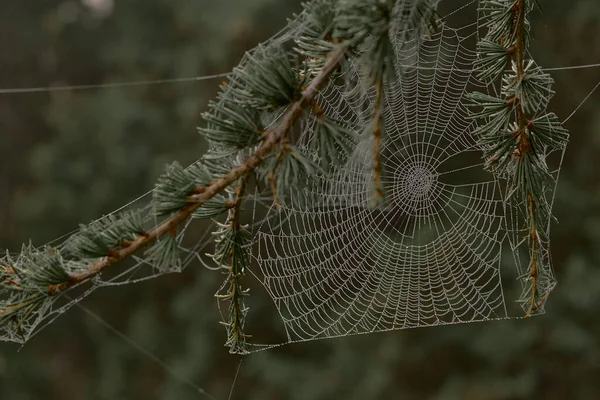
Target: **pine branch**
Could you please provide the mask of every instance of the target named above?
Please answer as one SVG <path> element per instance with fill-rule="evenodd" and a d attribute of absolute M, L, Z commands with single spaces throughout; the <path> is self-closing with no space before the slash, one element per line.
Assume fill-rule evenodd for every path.
<path fill-rule="evenodd" d="M 528 317 L 537 313 L 543 305 L 546 295 L 538 296 L 539 277 L 542 259 L 541 252 L 542 245 L 539 230 L 539 222 L 540 205 L 537 200 L 544 189 L 537 191 L 530 190 L 525 193 L 527 213 L 529 228 L 529 243 L 530 257 L 529 274 L 530 286 L 529 311 L 524 316 Z M 526 67 L 525 62 L 527 4 L 527 0 L 517 0 L 513 9 L 516 22 L 516 38 L 514 59 L 516 66 L 516 77 L 515 82 L 523 82 L 526 74 Z M 533 152 L 528 129 L 529 121 L 526 113 L 527 105 L 524 101 L 524 96 L 519 99 L 520 106 L 516 108 L 519 141 L 518 152 L 521 164 L 530 163 L 528 154 Z M 525 179 L 524 185 L 531 187 L 534 179 L 538 179 L 533 174 L 529 174 Z M 516 100 L 519 93 L 515 93 Z M 520 93 L 524 93 L 523 89 Z"/>
<path fill-rule="evenodd" d="M 312 111 L 316 122 L 312 140 L 310 144 L 313 151 L 317 152 L 321 163 L 320 167 L 324 170 L 329 170 L 333 167 L 339 167 L 343 166 L 350 156 L 358 141 L 358 137 L 352 130 L 345 126 L 347 123 L 339 120 L 335 120 L 328 117 L 320 106 L 315 101 Z"/>
<path fill-rule="evenodd" d="M 372 132 L 374 143 L 373 150 L 374 204 L 381 202 L 384 196 L 381 179 L 383 171 L 381 156 L 383 136 L 382 116 L 385 105 L 384 93 L 385 85 L 396 80 L 398 70 L 396 52 L 411 40 L 419 40 L 424 30 L 431 32 L 437 30 L 437 15 L 436 8 L 437 0 L 427 0 L 399 1 L 393 0 L 346 0 L 338 2 L 338 23 L 335 34 L 342 36 L 356 45 L 359 68 L 362 74 L 362 79 L 367 88 L 376 88 L 376 98 L 372 113 Z"/>
<path fill-rule="evenodd" d="M 218 225 L 215 259 L 220 266 L 227 269 L 229 286 L 226 297 L 230 302 L 227 343 L 232 352 L 245 352 L 244 318 L 246 313 L 240 279 L 250 262 L 246 233 L 239 221 L 245 178 L 260 166 L 257 176 L 271 176 L 275 202 L 292 188 L 304 185 L 309 178 L 323 174 L 333 164 L 341 165 L 353 151 L 357 138 L 338 121 L 328 118 L 315 103 L 321 89 L 338 70 L 344 71 L 346 56 L 354 56 L 366 82 L 376 86 L 379 99 L 373 111 L 375 145 L 374 166 L 378 198 L 382 197 L 381 180 L 382 115 L 384 106 L 384 83 L 395 77 L 396 40 L 401 46 L 411 39 L 418 39 L 423 29 L 435 26 L 435 0 L 416 0 L 408 2 L 392 0 L 314 0 L 305 5 L 305 12 L 296 19 L 295 52 L 281 43 L 268 43 L 247 54 L 245 62 L 235 69 L 230 81 L 222 85 L 220 93 L 203 117 L 207 125 L 198 131 L 209 143 L 210 149 L 201 162 L 184 169 L 177 163 L 170 165 L 158 181 L 150 207 L 139 212 L 108 216 L 81 229 L 63 247 L 39 249 L 25 246 L 16 261 L 8 255 L 0 260 L 0 321 L 10 337 L 25 340 L 48 313 L 56 297 L 75 286 L 88 281 L 146 247 L 144 255 L 160 272 L 180 265 L 179 247 L 180 225 L 190 218 L 212 218 L 228 213 L 227 223 Z M 317 116 L 316 144 L 322 157 L 320 166 L 311 154 L 304 154 L 303 149 L 292 144 L 290 132 L 309 108 Z M 553 120 L 540 121 L 538 132 L 539 142 L 552 141 Z M 158 226 L 146 230 L 156 217 L 162 218 Z M 231 187 L 237 184 L 239 190 L 231 202 Z M 230 195 L 229 199 L 220 194 L 224 191 Z"/>
<path fill-rule="evenodd" d="M 528 218 L 530 227 L 529 231 L 530 239 L 530 270 L 531 288 L 530 309 L 525 316 L 530 316 L 536 313 L 538 306 L 536 300 L 538 288 L 538 278 L 540 257 L 539 252 L 541 246 L 537 223 L 537 205 L 534 198 L 534 194 L 530 192 L 526 194 L 527 198 Z M 514 56 L 516 67 L 516 81 L 521 82 L 525 75 L 525 31 L 526 7 L 526 0 L 517 0 L 514 9 L 515 18 L 517 22 L 516 27 L 516 50 Z M 517 118 L 519 129 L 519 145 L 520 163 L 526 162 L 525 157 L 526 153 L 531 152 L 531 143 L 526 129 L 528 122 L 524 107 L 516 107 Z M 525 179 L 531 179 L 530 176 Z"/>
<path fill-rule="evenodd" d="M 214 197 L 241 178 L 258 167 L 287 134 L 294 124 L 313 103 L 321 88 L 327 83 L 329 78 L 338 68 L 347 51 L 347 47 L 341 46 L 329 54 L 327 62 L 320 73 L 312 80 L 308 87 L 304 90 L 300 99 L 293 103 L 283 117 L 277 128 L 266 133 L 264 140 L 254 153 L 241 164 L 233 169 L 224 177 L 206 186 L 196 188 L 196 194 L 188 197 L 188 205 L 174 214 L 153 230 L 136 238 L 121 249 L 102 260 L 95 263 L 89 268 L 81 272 L 70 275 L 68 281 L 48 286 L 48 294 L 52 296 L 65 291 L 74 286 L 91 279 L 113 265 L 123 261 L 159 238 L 175 230 L 206 202 Z"/>
<path fill-rule="evenodd" d="M 247 354 L 247 340 L 250 336 L 244 333 L 245 320 L 248 310 L 243 299 L 248 295 L 248 290 L 243 289 L 241 281 L 246 272 L 246 268 L 250 263 L 251 254 L 248 246 L 250 242 L 250 234 L 242 224 L 241 219 L 242 205 L 245 194 L 247 177 L 243 177 L 233 195 L 234 199 L 234 204 L 229 213 L 228 219 L 225 224 L 220 224 L 220 228 L 214 233 L 217 238 L 216 243 L 216 249 L 213 259 L 225 272 L 227 276 L 223 288 L 227 287 L 225 294 L 216 294 L 218 298 L 224 301 L 229 301 L 229 319 L 221 323 L 227 328 L 227 340 L 225 345 L 229 346 L 231 354 Z"/>
<path fill-rule="evenodd" d="M 546 228 L 547 220 L 551 215 L 551 207 L 546 196 L 553 178 L 548 171 L 545 159 L 549 152 L 562 149 L 568 140 L 568 134 L 555 115 L 545 111 L 554 93 L 551 89 L 553 79 L 531 60 L 526 59 L 530 27 L 527 14 L 533 9 L 533 0 L 483 0 L 480 9 L 483 15 L 488 32 L 478 46 L 479 57 L 475 65 L 480 78 L 491 84 L 503 74 L 500 96 L 496 97 L 479 93 L 470 94 L 470 107 L 482 108 L 471 116 L 483 122 L 475 131 L 482 145 L 487 168 L 493 173 L 508 180 L 509 191 L 506 201 L 518 196 L 524 211 L 529 251 L 529 265 L 526 274 L 521 277 L 524 283 L 524 290 L 521 301 L 527 317 L 542 311 L 544 303 L 555 283 L 543 241 L 548 235 Z M 512 62 L 512 71 L 506 72 L 505 67 Z"/>

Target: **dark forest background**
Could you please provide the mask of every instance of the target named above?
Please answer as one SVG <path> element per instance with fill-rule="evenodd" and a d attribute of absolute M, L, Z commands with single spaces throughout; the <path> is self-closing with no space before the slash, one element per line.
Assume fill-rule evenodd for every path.
<path fill-rule="evenodd" d="M 600 180 L 597 167 L 600 154 L 600 95 L 598 91 L 567 124 L 572 136 L 560 179 L 555 211 L 559 223 L 552 228 L 553 256 L 559 284 L 549 299 L 546 316 L 530 319 L 392 332 L 288 346 L 246 357 L 239 372 L 232 399 L 468 399 L 600 399 L 600 222 Z M 112 89 L 0 95 L 0 247 L 15 251 L 29 239 L 39 246 L 118 207 L 150 189 L 165 165 L 176 159 L 185 165 L 200 157 L 205 148 L 195 131 L 208 101 L 216 95 L 219 80 Z M 204 398 L 183 380 L 191 381 L 219 399 L 228 398 L 240 357 L 228 355 L 213 295 L 224 277 L 197 264 L 182 273 L 130 286 L 98 290 L 82 303 L 170 366 L 179 379 L 95 319 L 75 307 L 23 347 L 0 343 L 0 400 L 151 399 L 181 400 Z M 85 84 L 186 77 L 225 72 L 237 64 L 244 52 L 277 32 L 300 7 L 298 0 L 37 0 L 29 1 L 1 0 L 0 5 L 0 88 Z M 534 21 L 533 55 L 543 67 L 565 66 L 600 62 L 600 3 L 596 0 L 545 0 Z M 554 72 L 556 95 L 550 108 L 567 118 L 600 79 L 600 68 Z M 268 335 L 278 316 L 262 315 L 253 333 Z M 458 8 L 464 1 L 444 0 L 441 12 Z M 471 23 L 476 16 L 472 8 L 461 13 L 461 24 Z"/>

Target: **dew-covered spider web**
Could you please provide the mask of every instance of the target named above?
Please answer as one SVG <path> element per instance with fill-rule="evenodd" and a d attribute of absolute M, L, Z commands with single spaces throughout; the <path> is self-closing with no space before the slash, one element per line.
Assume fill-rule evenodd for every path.
<path fill-rule="evenodd" d="M 363 89 L 357 71 L 350 68 L 348 80 L 357 85 L 332 85 L 322 93 L 319 102 L 327 115 L 345 122 L 359 137 L 359 143 L 347 164 L 305 189 L 308 193 L 290 193 L 289 200 L 271 209 L 278 217 L 264 222 L 257 235 L 259 278 L 273 299 L 284 323 L 288 339 L 292 341 L 420 326 L 481 320 L 506 316 L 499 269 L 500 247 L 505 234 L 505 226 L 501 187 L 492 175 L 483 172 L 479 148 L 472 134 L 474 124 L 463 104 L 463 97 L 472 81 L 472 74 L 460 69 L 470 69 L 474 54 L 464 49 L 455 31 L 446 28 L 429 39 L 398 50 L 399 79 L 385 87 L 384 141 L 382 150 L 384 202 L 381 206 L 374 204 L 372 137 L 369 133 L 373 94 Z M 309 148 L 312 128 L 308 124 L 303 138 Z"/>
<path fill-rule="evenodd" d="M 264 340 L 253 336 L 251 352 L 287 343 L 382 331 L 520 317 L 522 313 L 512 312 L 521 288 L 516 278 L 528 270 L 525 216 L 518 205 L 507 200 L 506 182 L 483 169 L 482 148 L 473 134 L 476 125 L 465 105 L 468 92 L 490 90 L 478 80 L 473 71 L 478 24 L 455 29 L 442 24 L 437 32 L 396 46 L 396 78 L 386 82 L 382 150 L 384 200 L 374 199 L 372 113 L 375 91 L 365 86 L 351 58 L 342 77 L 331 81 L 316 100 L 321 110 L 354 134 L 353 151 L 345 163 L 272 201 L 270 190 L 257 187 L 245 202 L 246 216 L 253 238 L 251 245 L 254 259 L 246 279 L 259 281 L 280 320 L 280 340 Z M 16 330 L 0 331 L 0 340 L 24 342 L 88 294 L 101 287 L 129 284 L 184 270 L 188 265 L 201 265 L 212 268 L 206 253 L 212 250 L 211 223 L 194 217 L 179 229 L 176 239 L 179 256 L 169 260 L 156 260 L 145 253 L 79 287 L 68 296 L 50 298 Z M 312 116 L 296 136 L 300 146 L 319 164 L 320 160 L 313 142 L 317 116 Z M 303 28 L 294 23 L 271 39 L 271 43 L 291 42 Z M 546 155 L 551 175 L 558 178 L 564 151 Z M 151 192 L 127 206 L 133 209 L 148 203 Z M 159 222 L 148 209 L 146 226 L 156 226 Z M 545 257 L 550 260 L 549 243 L 544 242 Z M 254 287 L 251 299 L 262 294 Z M 251 326 L 253 300 L 249 300 Z M 68 247 L 68 239 L 57 247 Z"/>
<path fill-rule="evenodd" d="M 505 287 L 517 284 L 514 275 L 508 283 L 502 280 L 501 265 L 503 250 L 509 248 L 514 255 L 519 275 L 526 272 L 527 260 L 523 239 L 526 235 L 525 217 L 517 205 L 507 201 L 505 183 L 485 170 L 481 159 L 482 148 L 473 135 L 476 125 L 465 105 L 466 95 L 474 90 L 486 90 L 471 71 L 476 55 L 468 46 L 470 37 L 461 36 L 459 30 L 443 27 L 439 32 L 396 48 L 398 78 L 385 86 L 384 142 L 382 151 L 384 202 L 374 202 L 373 150 L 371 118 L 375 92 L 365 88 L 356 69 L 350 67 L 344 80 L 332 83 L 321 94 L 317 102 L 328 116 L 343 122 L 358 138 L 358 144 L 346 164 L 305 187 L 293 189 L 286 198 L 271 207 L 269 215 L 256 234 L 256 275 L 272 299 L 284 326 L 287 341 L 291 342 L 399 329 L 511 318 L 507 301 L 513 303 L 518 299 L 505 297 Z M 303 130 L 301 141 L 308 152 L 314 139 L 315 118 Z M 560 166 L 557 162 L 553 170 L 556 175 Z"/>

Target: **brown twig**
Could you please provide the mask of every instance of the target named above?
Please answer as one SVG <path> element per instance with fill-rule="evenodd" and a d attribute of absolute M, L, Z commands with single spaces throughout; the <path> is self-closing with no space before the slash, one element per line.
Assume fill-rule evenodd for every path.
<path fill-rule="evenodd" d="M 230 319 L 228 327 L 229 336 L 228 341 L 230 348 L 233 353 L 246 353 L 246 339 L 251 336 L 245 334 L 243 329 L 244 321 L 244 312 L 243 291 L 240 280 L 245 274 L 243 268 L 239 269 L 239 263 L 235 262 L 234 257 L 234 252 L 233 248 L 228 256 L 230 263 L 228 269 L 230 286 L 226 298 L 230 303 Z M 238 232 L 243 229 L 241 222 L 241 208 L 245 194 L 247 176 L 242 178 L 235 192 L 235 205 L 230 211 L 230 227 L 234 232 Z"/>
<path fill-rule="evenodd" d="M 373 118 L 375 123 L 374 136 L 373 170 L 374 174 L 374 182 L 376 199 L 379 200 L 383 199 L 383 192 L 381 180 L 382 176 L 381 151 L 382 149 L 382 123 L 381 119 L 383 100 L 383 76 L 378 81 L 376 86 L 377 94 L 376 102 L 374 108 L 374 114 Z"/>
<path fill-rule="evenodd" d="M 288 143 L 285 143 L 284 147 L 280 153 L 276 163 L 272 170 L 271 170 L 269 174 L 269 178 L 271 185 L 271 191 L 276 209 L 279 209 L 279 199 L 277 193 L 277 189 L 276 176 L 277 172 L 281 165 L 285 157 L 291 150 Z"/>
<path fill-rule="evenodd" d="M 224 177 L 204 187 L 198 188 L 198 193 L 188 198 L 189 204 L 169 218 L 153 230 L 145 235 L 138 237 L 127 246 L 115 252 L 111 255 L 95 263 L 87 270 L 71 275 L 68 281 L 48 287 L 48 294 L 52 296 L 62 292 L 76 285 L 86 281 L 101 273 L 109 267 L 129 257 L 158 238 L 171 232 L 192 215 L 194 211 L 240 178 L 257 168 L 289 131 L 297 120 L 301 117 L 306 109 L 312 106 L 314 100 L 320 90 L 328 81 L 330 76 L 338 69 L 339 65 L 346 53 L 346 47 L 341 46 L 329 54 L 327 62 L 321 71 L 304 91 L 300 99 L 291 105 L 276 129 L 268 132 L 263 141 L 254 154 L 250 156 L 241 164 L 233 169 Z"/>
<path fill-rule="evenodd" d="M 524 63 L 525 47 L 524 49 L 525 32 L 526 0 L 519 0 L 515 3 L 515 7 L 513 10 L 517 24 L 516 25 L 516 42 L 515 46 L 516 50 L 513 57 L 516 63 L 517 71 L 516 82 L 519 82 L 525 76 Z M 520 153 L 522 158 L 530 146 L 529 141 L 529 137 L 526 132 L 526 128 L 528 123 L 525 113 L 521 104 L 516 108 L 517 118 L 520 133 L 519 141 Z M 517 103 L 516 96 L 513 104 Z"/>
<path fill-rule="evenodd" d="M 530 236 L 530 252 L 531 262 L 530 267 L 531 289 L 530 309 L 526 317 L 533 315 L 537 310 L 539 306 L 535 299 L 538 288 L 539 264 L 539 252 L 541 244 L 537 229 L 536 219 L 537 207 L 532 193 L 527 193 L 527 205 L 530 228 L 529 234 Z M 518 0 L 513 10 L 516 22 L 516 39 L 514 55 L 517 70 L 516 83 L 524 78 L 525 74 L 525 32 L 526 6 L 526 0 Z M 519 144 L 518 153 L 520 157 L 520 162 L 525 162 L 525 154 L 531 151 L 531 144 L 527 129 L 530 123 L 520 103 L 516 108 L 517 120 L 519 128 Z"/>

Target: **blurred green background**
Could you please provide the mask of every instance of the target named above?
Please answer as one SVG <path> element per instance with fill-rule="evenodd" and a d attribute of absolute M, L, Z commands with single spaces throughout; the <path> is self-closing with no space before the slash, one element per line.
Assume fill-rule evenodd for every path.
<path fill-rule="evenodd" d="M 409 330 L 286 346 L 244 358 L 231 399 L 600 399 L 600 319 L 596 316 L 600 301 L 600 181 L 596 165 L 600 151 L 600 95 L 598 91 L 567 124 L 572 136 L 561 176 L 555 209 L 559 223 L 552 228 L 553 256 L 559 282 L 549 301 L 546 316 L 535 319 Z M 38 246 L 122 205 L 150 189 L 166 163 L 177 160 L 186 165 L 200 157 L 205 148 L 194 130 L 207 103 L 215 94 L 219 80 L 212 81 L 98 90 L 0 95 L 0 246 L 16 251 L 29 238 Z M 187 380 L 219 399 L 227 399 L 241 358 L 229 355 L 223 344 L 225 337 L 213 295 L 224 277 L 197 264 L 182 273 L 139 284 L 96 291 L 82 303 L 116 329 L 167 363 L 165 368 L 91 316 L 74 308 L 23 347 L 0 343 L 0 400 L 39 399 L 206 399 Z M 300 7 L 299 0 L 39 0 L 29 1 L 3 0 L 0 4 L 0 88 L 29 87 L 188 77 L 229 71 L 250 48 L 277 32 Z M 542 66 L 564 66 L 600 62 L 600 3 L 596 0 L 545 0 L 534 21 L 533 54 Z M 556 96 L 551 106 L 561 117 L 567 117 L 600 79 L 600 68 L 554 72 Z M 277 324 L 277 315 L 255 306 L 251 311 L 260 322 L 253 333 L 262 338 Z M 444 0 L 442 10 L 454 10 L 466 1 Z M 461 13 L 462 24 L 473 22 L 473 7 Z"/>

